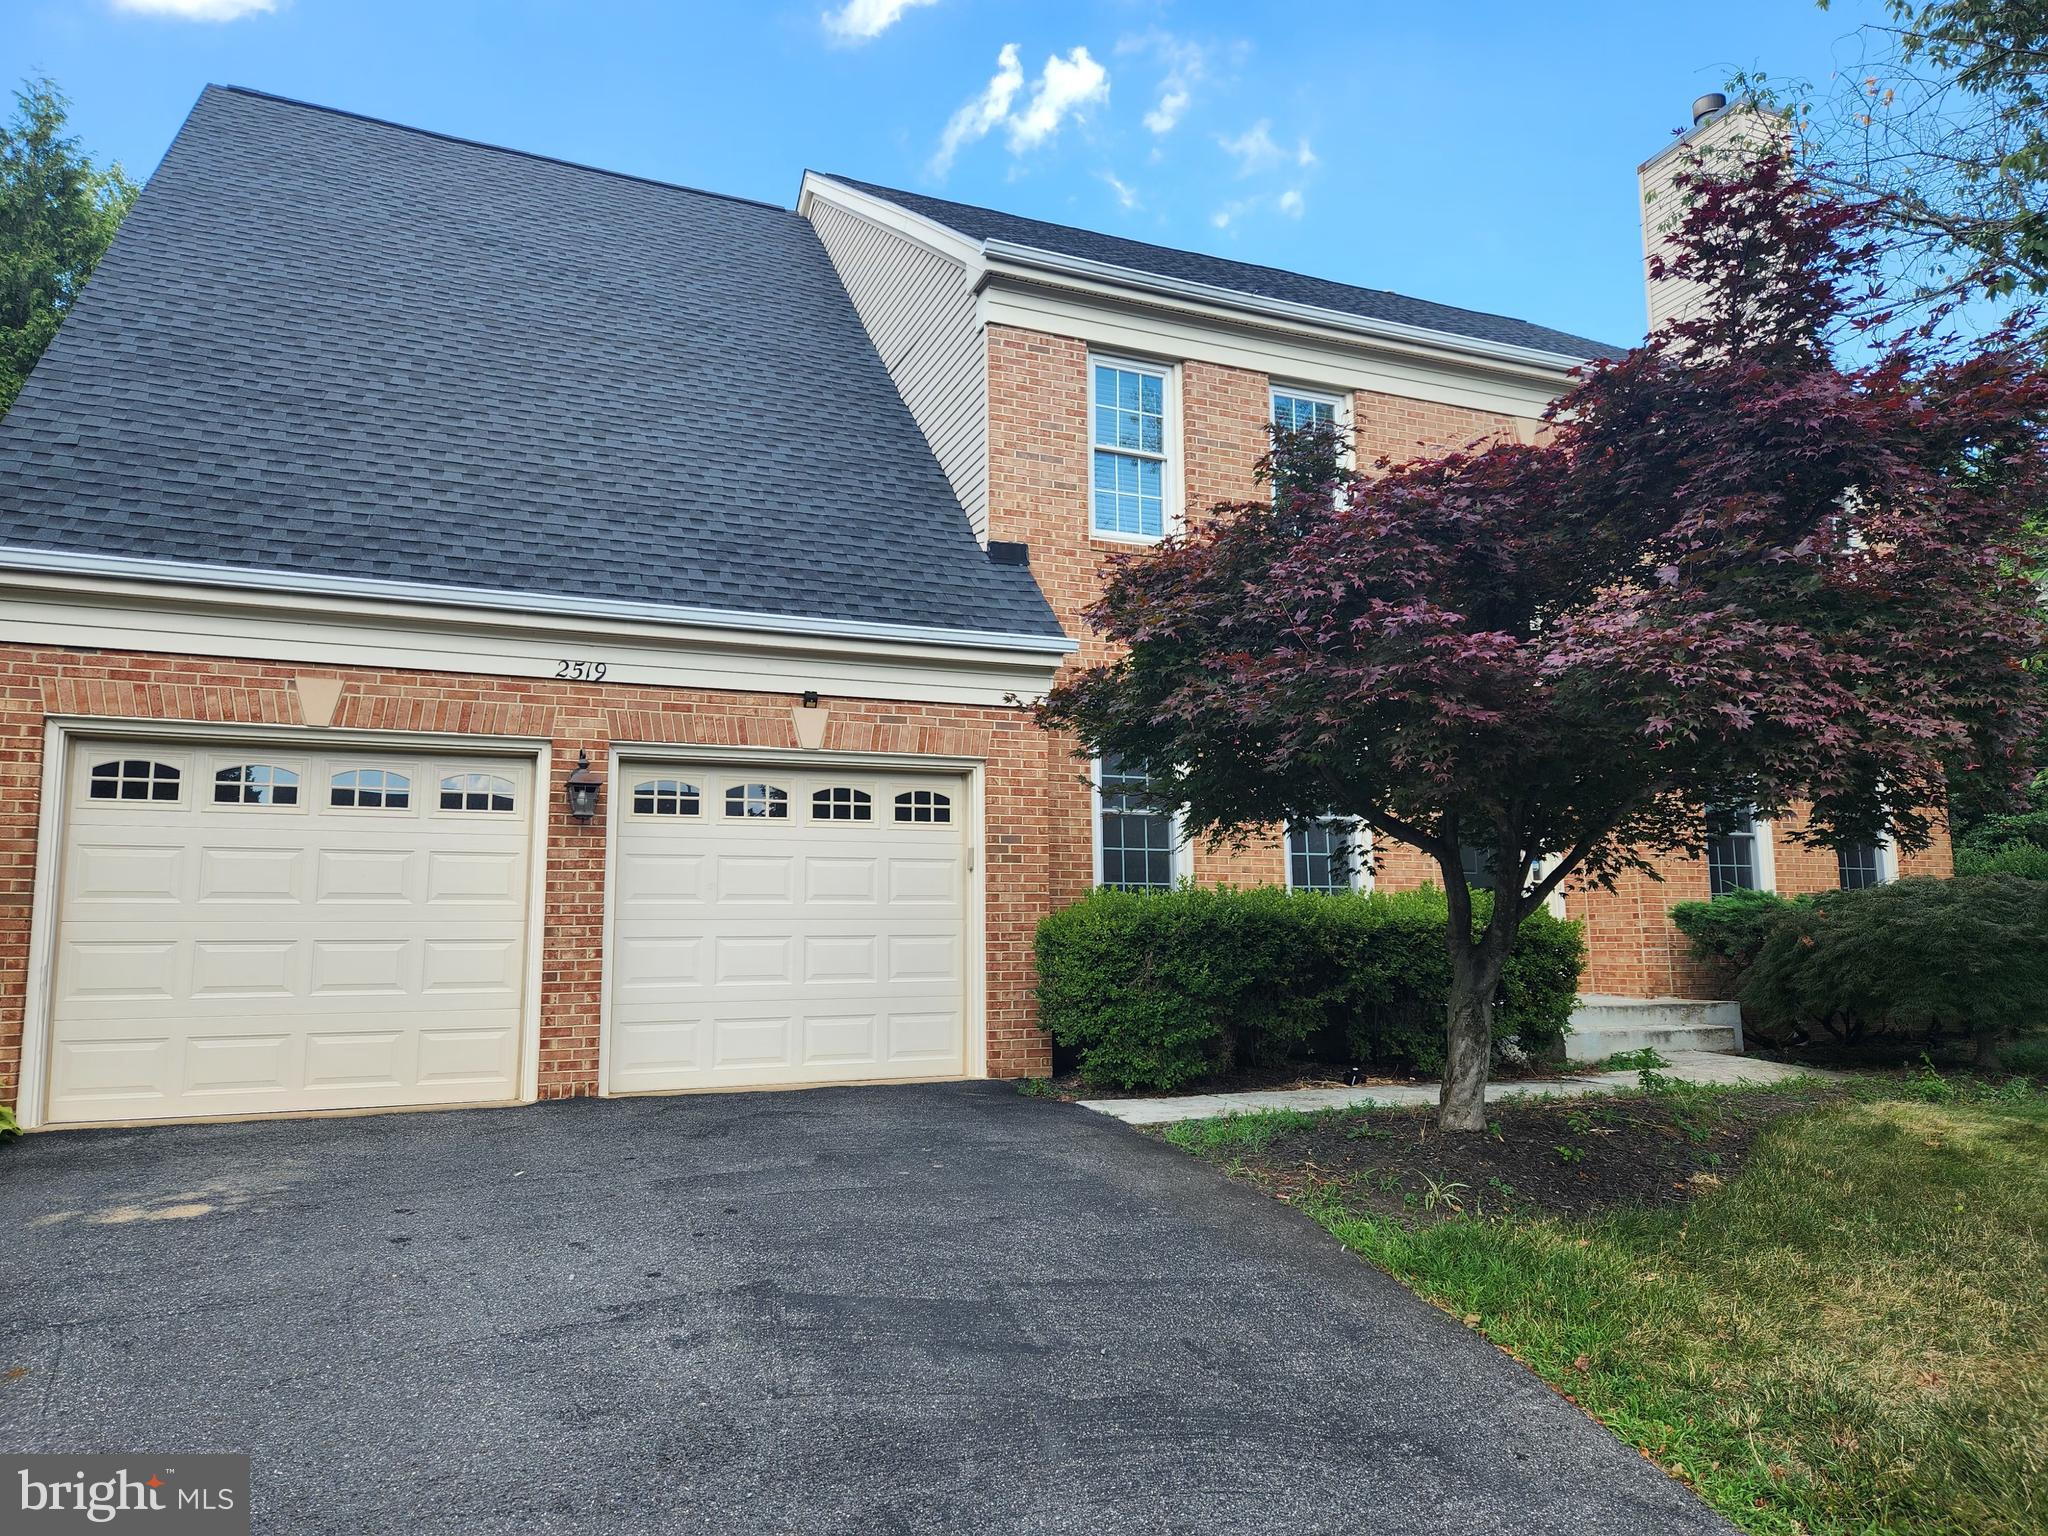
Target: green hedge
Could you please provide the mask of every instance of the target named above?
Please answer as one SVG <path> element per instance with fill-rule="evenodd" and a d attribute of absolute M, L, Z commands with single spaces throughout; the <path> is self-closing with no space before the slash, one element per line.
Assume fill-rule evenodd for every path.
<path fill-rule="evenodd" d="M 1955 868 L 1958 875 L 2008 874 L 2039 881 L 2048 881 L 2048 847 L 2032 841 L 2014 841 L 1989 849 L 1958 847 L 1955 853 Z"/>
<path fill-rule="evenodd" d="M 1441 1067 L 1450 970 L 1443 932 L 1448 919 L 1444 895 L 1434 887 L 1391 895 L 1290 893 L 1282 890 L 1184 887 L 1170 892 L 1099 891 L 1040 922 L 1036 945 L 1041 1024 L 1060 1045 L 1078 1050 L 1082 1077 L 1097 1086 L 1170 1090 L 1241 1064 L 1283 1059 L 1319 1042 L 1356 1062 L 1380 1068 L 1433 1072 Z M 1526 921 L 1502 981 L 1495 1030 L 1533 1053 L 1553 1047 L 1567 1030 L 1584 955 L 1579 926 L 1540 912 Z"/>
<path fill-rule="evenodd" d="M 1970 1041 L 1985 1064 L 1995 1061 L 2000 1044 L 2048 1027 L 2048 883 L 2005 873 L 1948 879 L 1912 878 L 1861 890 L 1831 890 L 1789 905 L 1771 925 L 1741 987 L 1742 1004 L 1768 1028 L 1824 1032 L 1844 1044 L 1891 1046 L 1903 1057 L 1951 1041 Z"/>
<path fill-rule="evenodd" d="M 1712 964 L 1718 962 L 1741 971 L 1755 961 L 1773 924 L 1792 906 L 1809 898 L 1788 898 L 1760 890 L 1735 890 L 1702 902 L 1679 903 L 1670 910 L 1673 922 L 1686 935 L 1693 958 Z"/>

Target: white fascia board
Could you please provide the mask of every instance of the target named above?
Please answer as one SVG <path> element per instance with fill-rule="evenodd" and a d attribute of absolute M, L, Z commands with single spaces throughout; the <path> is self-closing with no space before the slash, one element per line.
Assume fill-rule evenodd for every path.
<path fill-rule="evenodd" d="M 1278 320 L 1355 339 L 1365 339 L 1533 371 L 1555 377 L 1561 389 L 1568 373 L 1588 364 L 1592 359 L 1474 338 L 1265 297 L 993 240 L 984 243 L 990 276 L 1000 276 L 1005 266 L 1025 275 L 1048 274 Z"/>
<path fill-rule="evenodd" d="M 1590 360 L 1559 353 L 1501 343 L 1254 295 L 1242 291 L 1163 276 L 996 239 L 976 241 L 935 220 L 817 173 L 806 171 L 797 210 L 805 214 L 812 196 L 821 195 L 918 239 L 964 262 L 984 283 L 1004 265 L 1030 273 L 1082 279 L 1186 303 L 1197 303 L 1281 320 L 1354 339 L 1362 337 L 1428 351 L 1534 370 L 1563 383 L 1563 376 Z"/>
<path fill-rule="evenodd" d="M 240 568 L 0 545 L 0 571 L 167 584 L 173 586 L 377 601 L 514 614 L 555 615 L 590 621 L 610 619 L 715 631 L 735 631 L 758 637 L 776 635 L 980 651 L 1000 651 L 1064 657 L 1079 648 L 1070 638 L 750 613 L 633 601 Z"/>
<path fill-rule="evenodd" d="M 982 244 L 941 223 L 888 200 L 846 185 L 832 178 L 806 170 L 795 210 L 807 219 L 813 198 L 820 196 L 895 231 L 900 232 L 951 257 L 978 274 L 984 264 Z"/>

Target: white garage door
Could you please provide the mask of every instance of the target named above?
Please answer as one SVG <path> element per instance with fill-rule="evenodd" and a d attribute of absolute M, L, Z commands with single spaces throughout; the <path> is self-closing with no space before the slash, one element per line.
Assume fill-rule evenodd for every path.
<path fill-rule="evenodd" d="M 90 741 L 73 746 L 59 888 L 48 1099 L 53 1123 L 507 1100 L 518 1096 L 533 775 L 530 762 Z"/>
<path fill-rule="evenodd" d="M 607 1077 L 610 1092 L 957 1076 L 966 1071 L 966 783 L 964 777 L 627 764 L 620 770 Z"/>

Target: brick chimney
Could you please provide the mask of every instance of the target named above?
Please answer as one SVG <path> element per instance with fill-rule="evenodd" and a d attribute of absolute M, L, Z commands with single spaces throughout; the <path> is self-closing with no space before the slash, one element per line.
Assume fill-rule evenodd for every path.
<path fill-rule="evenodd" d="M 1696 150 L 1712 169 L 1717 160 L 1735 161 L 1754 153 L 1757 146 L 1784 135 L 1783 121 L 1760 111 L 1747 99 L 1730 103 L 1723 94 L 1713 93 L 1696 98 L 1691 109 L 1692 127 L 1638 168 L 1649 330 L 1653 331 L 1670 319 L 1683 318 L 1697 302 L 1697 285 L 1668 278 L 1660 282 L 1648 281 L 1648 260 L 1669 244 L 1670 232 L 1683 216 L 1684 206 L 1674 178 L 1687 167 Z"/>

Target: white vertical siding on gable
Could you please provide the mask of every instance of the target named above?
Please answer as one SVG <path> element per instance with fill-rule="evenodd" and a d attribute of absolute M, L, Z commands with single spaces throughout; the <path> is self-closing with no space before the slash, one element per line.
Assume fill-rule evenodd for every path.
<path fill-rule="evenodd" d="M 958 261 L 822 197 L 814 195 L 808 212 L 873 342 L 964 509 L 977 538 L 987 540 L 987 380 L 984 335 L 978 322 L 970 274 Z"/>

